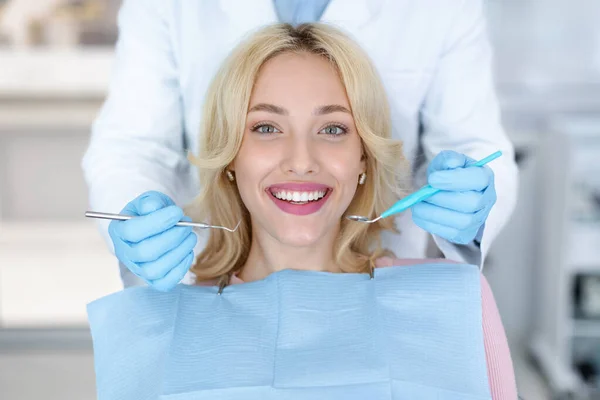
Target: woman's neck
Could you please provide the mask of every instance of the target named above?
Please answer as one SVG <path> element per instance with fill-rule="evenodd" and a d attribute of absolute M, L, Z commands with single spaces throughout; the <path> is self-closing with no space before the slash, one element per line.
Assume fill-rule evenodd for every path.
<path fill-rule="evenodd" d="M 303 247 L 292 246 L 281 243 L 276 239 L 270 236 L 265 232 L 253 232 L 253 238 L 251 247 L 248 258 L 238 277 L 245 282 L 249 282 L 262 279 L 274 272 L 280 271 L 286 269 L 321 271 L 334 272 L 341 272 L 341 268 L 334 262 L 333 250 L 336 235 L 320 239 L 314 245 Z"/>

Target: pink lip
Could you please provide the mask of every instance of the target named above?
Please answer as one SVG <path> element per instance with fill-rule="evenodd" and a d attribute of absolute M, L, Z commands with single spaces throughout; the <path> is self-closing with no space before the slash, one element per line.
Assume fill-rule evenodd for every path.
<path fill-rule="evenodd" d="M 332 190 L 329 186 L 315 183 L 284 183 L 270 186 L 266 191 L 271 200 L 284 212 L 300 216 L 313 214 L 320 210 L 329 198 Z M 281 200 L 277 198 L 270 191 L 275 189 L 290 191 L 314 191 L 327 190 L 325 196 L 317 201 L 310 201 L 305 204 L 293 204 L 287 201 Z"/>

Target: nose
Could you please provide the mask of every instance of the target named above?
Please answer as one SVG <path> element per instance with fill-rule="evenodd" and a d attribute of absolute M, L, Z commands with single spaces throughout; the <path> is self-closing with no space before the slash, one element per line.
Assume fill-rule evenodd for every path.
<path fill-rule="evenodd" d="M 298 175 L 298 176 L 311 175 L 318 173 L 319 167 L 318 159 L 314 143 L 311 142 L 310 138 L 302 137 L 297 137 L 295 138 L 291 138 L 286 145 L 285 157 L 283 157 L 282 168 L 284 173 Z"/>

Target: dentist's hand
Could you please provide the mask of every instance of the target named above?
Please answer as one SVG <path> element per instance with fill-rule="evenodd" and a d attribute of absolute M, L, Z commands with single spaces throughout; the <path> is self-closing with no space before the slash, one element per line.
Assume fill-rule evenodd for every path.
<path fill-rule="evenodd" d="M 151 191 L 141 195 L 125 206 L 121 213 L 127 215 L 137 216 L 127 221 L 112 221 L 109 226 L 109 234 L 113 242 L 116 256 L 130 271 L 144 280 L 151 286 L 160 291 L 167 291 L 173 288 L 181 281 L 192 264 L 194 256 L 193 250 L 198 238 L 191 227 L 183 227 L 174 225 L 181 220 L 190 221 L 189 217 L 184 217 L 183 210 L 179 207 L 167 196 L 159 192 Z"/>
<path fill-rule="evenodd" d="M 412 211 L 413 220 L 416 225 L 429 232 L 457 244 L 469 244 L 475 239 L 480 240 L 480 232 L 492 207 L 496 201 L 496 194 L 494 186 L 494 175 L 491 169 L 486 166 L 480 167 L 470 166 L 476 161 L 464 155 L 453 151 L 443 151 L 436 156 L 429 165 L 427 173 L 429 186 L 442 190 L 424 201 L 413 206 Z"/>

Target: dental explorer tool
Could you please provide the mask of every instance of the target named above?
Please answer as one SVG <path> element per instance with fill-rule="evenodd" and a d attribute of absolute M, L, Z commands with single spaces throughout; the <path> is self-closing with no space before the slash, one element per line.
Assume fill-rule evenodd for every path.
<path fill-rule="evenodd" d="M 234 229 L 222 226 L 206 224 L 207 223 L 190 222 L 184 221 L 180 221 L 175 224 L 177 226 L 186 226 L 204 229 L 211 228 L 218 229 L 222 229 L 231 232 L 235 232 L 240 225 L 241 221 L 238 222 Z M 137 217 L 127 215 L 106 213 L 100 212 L 86 211 L 85 216 L 91 218 L 103 219 L 116 220 L 128 220 Z"/>
<path fill-rule="evenodd" d="M 352 221 L 361 222 L 370 224 L 382 219 L 402 212 L 420 202 L 427 199 L 440 191 L 440 189 L 436 189 L 427 184 L 417 191 L 405 197 L 397 202 L 379 216 L 373 219 L 369 219 L 368 217 L 364 216 L 351 215 L 346 217 L 348 219 Z M 494 160 L 502 155 L 500 150 L 466 167 L 475 166 L 480 167 Z"/>

